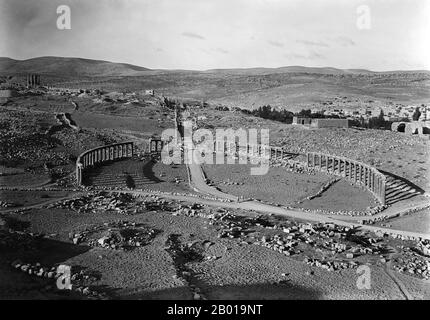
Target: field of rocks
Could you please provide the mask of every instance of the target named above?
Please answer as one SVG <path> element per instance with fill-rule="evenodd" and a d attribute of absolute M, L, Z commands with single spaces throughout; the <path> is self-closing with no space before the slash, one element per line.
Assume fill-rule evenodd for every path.
<path fill-rule="evenodd" d="M 250 211 L 234 210 L 194 203 L 197 192 L 190 189 L 186 165 L 164 165 L 158 157 L 143 156 L 144 140 L 171 125 L 172 112 L 164 107 L 156 97 L 143 98 L 129 93 L 101 94 L 95 90 L 17 98 L 1 109 L 0 195 L 0 299 L 326 299 L 381 299 L 430 298 L 429 242 L 391 236 L 328 223 L 313 223 Z M 203 108 L 199 112 L 206 117 L 201 126 L 214 128 L 218 126 L 271 127 L 271 144 L 282 146 L 293 152 L 320 151 L 350 156 L 384 169 L 389 160 L 403 163 L 405 172 L 393 164 L 385 168 L 409 179 L 424 188 L 427 177 L 414 177 L 428 153 L 426 141 L 409 139 L 392 133 L 354 130 L 314 132 L 234 113 L 227 117 L 221 112 Z M 376 205 L 368 192 L 327 175 L 291 170 L 281 166 L 273 167 L 264 176 L 250 176 L 250 165 L 203 165 L 208 182 L 223 191 L 246 199 L 251 198 L 278 205 L 308 209 L 345 210 L 364 211 Z M 75 160 L 80 153 L 93 147 L 131 139 L 137 143 L 137 155 L 132 159 L 114 162 L 93 169 L 84 187 L 77 186 L 74 181 Z M 413 230 L 428 216 L 426 212 L 400 217 L 388 222 L 395 226 L 405 224 Z M 358 267 L 369 264 L 372 275 L 372 287 L 368 291 L 357 288 Z M 59 290 L 57 283 L 61 276 L 61 266 L 71 266 L 71 290 Z M 76 126 L 66 125 L 55 116 L 68 111 Z M 162 198 L 164 194 L 187 194 L 191 200 L 183 201 Z M 392 151 L 399 159 L 385 156 Z M 400 278 L 407 289 L 397 285 Z"/>
<path fill-rule="evenodd" d="M 244 114 L 238 111 L 220 111 L 212 109 L 197 109 L 193 110 L 197 117 L 204 117 L 202 121 L 198 122 L 199 126 L 210 129 L 219 128 L 229 128 L 236 129 L 241 128 L 270 129 L 270 145 L 282 147 L 289 152 L 297 153 L 312 152 L 321 152 L 351 158 L 371 165 L 377 168 L 407 179 L 418 187 L 424 190 L 430 190 L 430 140 L 420 137 L 406 135 L 400 132 L 393 132 L 385 130 L 362 130 L 357 128 L 341 129 L 309 129 L 298 126 L 281 123 Z"/>
<path fill-rule="evenodd" d="M 228 298 L 323 299 L 345 298 L 368 299 L 403 299 L 402 292 L 395 285 L 386 269 L 394 250 L 406 251 L 393 263 L 408 267 L 395 271 L 400 274 L 406 273 L 416 282 L 429 277 L 423 250 L 429 247 L 429 243 L 397 240 L 330 224 L 314 224 L 271 216 L 265 216 L 164 200 L 156 196 L 138 197 L 115 193 L 92 192 L 89 196 L 79 197 L 72 201 L 61 200 L 53 204 L 19 214 L 10 213 L 2 217 L 0 227 L 1 267 L 4 271 L 0 277 L 1 297 L 25 298 L 34 290 L 39 298 L 111 299 L 123 298 L 144 299 L 175 298 L 184 299 L 224 299 Z M 66 292 L 56 289 L 55 282 L 59 275 L 56 271 L 59 264 L 72 266 L 72 291 Z M 371 263 L 372 285 L 371 290 L 359 290 L 356 286 L 358 265 Z M 416 299 L 429 298 L 430 286 L 422 282 L 421 287 L 409 290 Z M 24 278 L 17 286 L 11 281 Z"/>

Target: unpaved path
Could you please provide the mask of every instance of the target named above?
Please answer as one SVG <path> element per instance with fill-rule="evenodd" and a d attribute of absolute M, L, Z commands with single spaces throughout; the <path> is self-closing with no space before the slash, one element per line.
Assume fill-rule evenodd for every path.
<path fill-rule="evenodd" d="M 385 271 L 389 277 L 393 280 L 401 292 L 404 296 L 406 300 L 414 300 L 413 296 L 410 294 L 403 282 L 398 279 L 396 274 L 392 267 L 392 263 L 395 256 L 399 254 L 396 248 L 390 246 L 389 249 L 392 250 L 388 258 L 389 259 L 385 266 Z"/>

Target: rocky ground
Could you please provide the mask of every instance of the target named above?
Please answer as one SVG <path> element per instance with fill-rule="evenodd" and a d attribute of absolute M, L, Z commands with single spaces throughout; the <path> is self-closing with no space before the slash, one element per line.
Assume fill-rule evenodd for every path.
<path fill-rule="evenodd" d="M 402 293 L 384 272 L 393 248 L 403 253 L 393 261 L 395 271 L 421 281 L 421 287 L 409 293 L 418 298 L 429 298 L 428 271 L 429 258 L 422 253 L 429 243 L 386 238 L 374 234 L 328 224 L 314 224 L 271 216 L 263 216 L 246 212 L 235 212 L 203 206 L 164 200 L 158 197 L 133 197 L 112 193 L 97 193 L 70 201 L 60 200 L 57 204 L 19 214 L 11 213 L 3 216 L 0 244 L 3 253 L 0 265 L 6 270 L 3 276 L 10 274 L 11 279 L 23 276 L 44 297 L 60 295 L 85 299 L 134 298 L 155 299 L 159 298 L 204 299 L 233 298 L 320 299 L 349 298 L 402 299 Z M 56 289 L 55 281 L 60 275 L 56 273 L 59 264 L 72 265 L 72 291 L 67 293 Z M 358 266 L 371 264 L 372 286 L 370 290 L 359 290 L 356 285 Z M 1 281 L 3 297 L 19 297 L 22 293 L 7 281 Z"/>
<path fill-rule="evenodd" d="M 206 164 L 202 167 L 209 182 L 224 192 L 236 195 L 246 199 L 251 198 L 261 200 L 267 203 L 278 204 L 286 206 L 331 212 L 346 211 L 364 212 L 370 208 L 375 207 L 379 204 L 368 191 L 363 190 L 347 181 L 341 180 L 331 184 L 327 190 L 321 190 L 325 184 L 332 181 L 333 177 L 328 175 L 317 173 L 299 173 L 290 171 L 282 167 L 271 167 L 266 175 L 250 175 L 251 165 L 228 165 Z"/>
<path fill-rule="evenodd" d="M 261 215 L 253 211 L 231 210 L 162 198 L 162 192 L 196 195 L 189 187 L 186 166 L 166 166 L 157 159 L 146 158 L 138 155 L 135 159 L 117 162 L 98 168 L 91 179 L 101 182 L 98 186 L 77 187 L 74 183 L 74 162 L 78 153 L 93 147 L 127 139 L 138 142 L 168 126 L 172 114 L 155 98 L 150 98 L 146 104 L 137 95 L 116 93 L 109 95 L 94 91 L 71 93 L 59 92 L 54 95 L 19 98 L 1 110 L 1 143 L 0 262 L 0 299 L 9 299 L 306 299 L 430 299 L 428 242 L 394 238 L 330 224 L 312 223 L 269 215 Z M 234 166 L 220 170 L 205 166 L 205 171 L 211 183 L 226 192 L 282 205 L 300 205 L 311 210 L 324 207 L 340 210 L 353 208 L 364 210 L 373 204 L 367 193 L 328 176 L 293 172 L 281 167 L 271 168 L 268 175 L 261 177 L 248 176 L 249 167 Z M 346 155 L 370 162 L 366 148 L 377 148 L 374 165 L 384 167 L 391 158 L 383 156 L 383 151 L 393 151 L 394 157 L 409 156 L 395 161 L 410 162 L 405 177 L 418 169 L 427 153 L 423 150 L 411 155 L 406 152 L 424 147 L 428 142 L 396 139 L 389 133 L 377 133 L 369 146 L 360 142 L 368 133 L 349 131 L 322 133 L 321 137 L 294 127 L 284 142 L 293 150 L 302 152 L 320 145 L 322 151 L 331 152 L 345 148 Z M 59 125 L 54 115 L 61 111 L 77 115 L 79 130 Z M 370 266 L 371 276 L 371 289 L 358 289 L 359 266 Z M 64 274 L 64 266 L 71 267 L 71 290 L 60 290 L 56 284 Z M 220 113 L 213 113 L 214 117 L 208 117 L 207 125 L 232 125 L 226 117 L 220 122 Z M 238 124 L 266 124 L 265 120 L 240 116 Z M 285 125 L 271 124 L 279 134 L 284 133 Z M 126 126 L 130 118 L 125 114 L 128 109 L 135 118 L 130 126 Z M 381 142 L 384 138 L 396 147 L 389 149 Z M 348 141 L 359 145 L 346 147 Z M 415 182 L 421 185 L 424 181 L 417 178 Z"/>
<path fill-rule="evenodd" d="M 242 128 L 269 129 L 270 135 L 270 145 L 282 147 L 286 150 L 293 153 L 320 152 L 351 158 L 371 165 L 399 176 L 405 178 L 422 189 L 429 190 L 430 184 L 429 170 L 430 166 L 430 140 L 416 136 L 408 136 L 403 133 L 384 130 L 364 130 L 352 128 L 346 129 L 308 129 L 301 126 L 289 125 L 244 114 L 238 111 L 222 111 L 209 109 L 196 109 L 192 112 L 198 117 L 203 117 L 204 121 L 198 121 L 198 125 L 205 128 L 231 128 L 235 129 Z"/>

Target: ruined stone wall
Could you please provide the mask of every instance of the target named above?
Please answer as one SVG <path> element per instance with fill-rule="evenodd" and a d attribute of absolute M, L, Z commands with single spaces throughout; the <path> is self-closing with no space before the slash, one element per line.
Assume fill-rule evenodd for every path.
<path fill-rule="evenodd" d="M 8 98 L 13 97 L 17 95 L 17 92 L 15 90 L 9 89 L 1 89 L 0 92 L 0 98 Z"/>
<path fill-rule="evenodd" d="M 369 191 L 373 193 L 378 200 L 385 206 L 386 177 L 375 168 L 366 164 L 353 160 L 347 158 L 334 156 L 320 153 L 311 153 L 307 153 L 307 162 L 306 164 L 308 168 L 312 168 L 321 172 L 324 172 L 346 178 L 354 183 L 359 184 L 366 187 Z"/>
<path fill-rule="evenodd" d="M 84 174 L 86 170 L 94 166 L 99 163 L 132 157 L 134 153 L 134 147 L 133 142 L 121 142 L 123 143 L 118 143 L 99 147 L 83 152 L 78 158 L 76 162 L 76 180 L 78 185 L 82 184 Z"/>
<path fill-rule="evenodd" d="M 349 120 L 347 119 L 335 119 L 319 118 L 317 119 L 312 119 L 312 123 L 311 125 L 312 127 L 321 128 L 348 128 L 349 126 Z"/>
<path fill-rule="evenodd" d="M 416 134 L 419 135 L 430 134 L 430 123 L 426 122 L 423 122 L 416 121 L 412 122 L 393 122 L 391 126 L 391 130 L 397 132 L 404 132 L 405 134 L 412 135 Z"/>

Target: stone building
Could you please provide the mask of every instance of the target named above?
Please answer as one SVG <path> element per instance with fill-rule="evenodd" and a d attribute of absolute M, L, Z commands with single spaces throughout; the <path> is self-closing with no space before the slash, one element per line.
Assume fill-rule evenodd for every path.
<path fill-rule="evenodd" d="M 316 119 L 312 119 L 311 127 L 322 128 L 348 128 L 350 125 L 350 121 L 347 119 L 327 118 L 320 118 Z"/>
<path fill-rule="evenodd" d="M 16 96 L 17 94 L 16 90 L 10 89 L 0 89 L 0 102 L 1 104 L 6 103 L 9 99 L 10 98 Z"/>
<path fill-rule="evenodd" d="M 293 117 L 293 124 L 300 125 L 308 126 L 318 128 L 347 128 L 350 126 L 350 122 L 348 119 L 330 118 L 313 118 L 297 117 Z"/>
<path fill-rule="evenodd" d="M 293 124 L 306 125 L 310 125 L 312 120 L 311 118 L 302 117 L 298 117 L 294 116 L 293 119 L 292 125 Z"/>
<path fill-rule="evenodd" d="M 404 132 L 405 134 L 412 135 L 416 134 L 419 135 L 426 135 L 430 134 L 430 123 L 426 121 L 427 122 L 421 121 L 414 121 L 412 122 L 393 122 L 391 126 L 391 130 L 393 131 L 400 132 Z"/>

